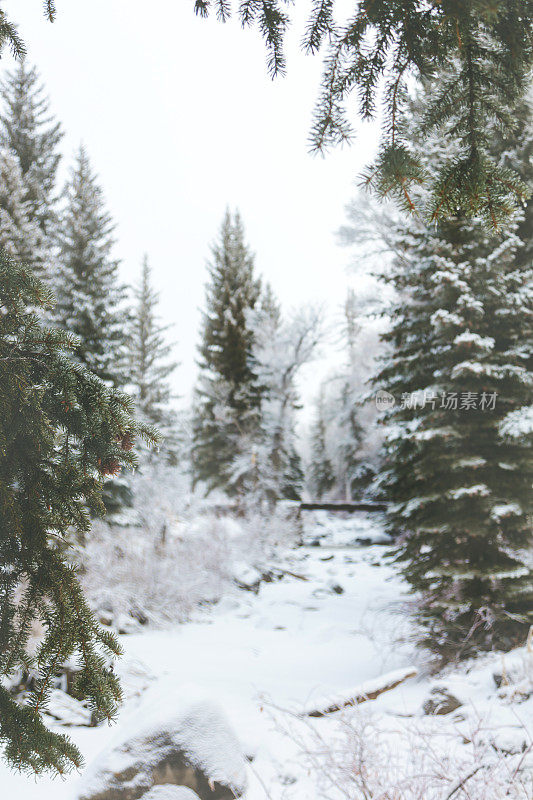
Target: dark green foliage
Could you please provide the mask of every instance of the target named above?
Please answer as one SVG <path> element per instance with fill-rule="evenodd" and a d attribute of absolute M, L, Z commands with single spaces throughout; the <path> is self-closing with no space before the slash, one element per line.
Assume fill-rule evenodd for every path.
<path fill-rule="evenodd" d="M 260 297 L 260 284 L 254 275 L 253 257 L 245 243 L 243 226 L 238 212 L 233 216 L 227 211 L 222 225 L 219 242 L 213 247 L 210 267 L 210 281 L 206 288 L 206 309 L 203 320 L 202 342 L 200 348 L 200 377 L 196 392 L 192 460 L 194 480 L 204 482 L 208 490 L 222 486 L 231 493 L 240 492 L 246 476 L 253 471 L 253 440 L 257 433 L 259 420 L 260 392 L 251 361 L 253 336 L 248 317 Z"/>
<path fill-rule="evenodd" d="M 18 32 L 16 24 L 11 21 L 4 10 L 0 9 L 0 53 L 7 44 L 13 56 L 17 58 L 22 59 L 26 54 L 26 48 L 24 43 Z"/>
<path fill-rule="evenodd" d="M 4 10 L 0 9 L 0 54 L 6 45 L 7 45 L 15 57 L 22 60 L 26 54 L 26 47 L 24 42 L 20 36 L 15 23 L 11 21 Z M 43 7 L 45 17 L 52 23 L 55 19 L 56 12 L 54 0 L 44 0 Z"/>
<path fill-rule="evenodd" d="M 374 117 L 382 94 L 384 106 L 382 143 L 378 158 L 364 179 L 382 196 L 394 196 L 412 211 L 414 204 L 411 188 L 427 180 L 422 164 L 423 140 L 416 150 L 402 129 L 408 83 L 411 78 L 434 79 L 435 91 L 427 97 L 426 114 L 418 123 L 420 135 L 438 131 L 443 138 L 459 143 L 459 150 L 451 160 L 443 163 L 430 183 L 431 192 L 428 210 L 433 219 L 453 216 L 459 211 L 467 216 L 481 216 L 489 226 L 498 227 L 527 192 L 515 173 L 502 168 L 491 155 L 486 133 L 489 121 L 510 132 L 513 128 L 512 107 L 524 93 L 533 61 L 533 0 L 354 0 L 354 14 L 344 23 L 335 19 L 335 0 L 314 0 L 303 42 L 304 51 L 315 54 L 322 46 L 327 49 L 321 90 L 312 131 L 312 148 L 317 150 L 353 139 L 353 133 L 345 108 L 350 95 L 356 94 L 362 117 Z M 285 72 L 284 37 L 291 20 L 289 0 L 241 0 L 238 12 L 242 26 L 256 25 L 268 49 L 268 69 L 273 77 Z M 25 54 L 24 44 L 11 20 L 0 9 L 0 49 L 7 44 L 18 58 Z M 196 14 L 206 17 L 214 6 L 218 19 L 224 23 L 231 14 L 231 0 L 192 0 Z M 49 20 L 54 21 L 55 3 L 47 0 L 44 11 Z"/>
<path fill-rule="evenodd" d="M 169 379 L 178 364 L 168 360 L 173 346 L 166 342 L 165 334 L 170 326 L 161 326 L 157 317 L 158 293 L 154 291 L 151 280 L 151 271 L 146 256 L 143 262 L 140 284 L 135 290 L 135 306 L 132 313 L 127 344 L 129 381 L 132 385 L 137 417 L 142 421 L 156 426 L 162 436 L 164 453 L 167 459 L 175 463 L 178 451 L 176 414 L 169 407 L 172 396 Z"/>
<path fill-rule="evenodd" d="M 302 496 L 305 481 L 305 477 L 302 464 L 302 459 L 296 450 L 293 447 L 288 454 L 288 464 L 282 480 L 281 491 L 281 498 L 296 501 L 300 501 Z"/>
<path fill-rule="evenodd" d="M 411 221 L 398 230 L 395 249 L 398 254 L 391 279 L 399 295 L 392 313 L 392 328 L 386 338 L 393 352 L 376 384 L 394 394 L 397 404 L 388 416 L 393 425 L 386 448 L 387 494 L 393 504 L 390 514 L 391 531 L 398 536 L 397 559 L 412 587 L 423 594 L 419 612 L 425 631 L 422 642 L 445 658 L 469 656 L 479 648 L 509 647 L 523 640 L 533 619 L 533 577 L 524 554 L 531 545 L 531 528 L 533 463 L 531 442 L 515 423 L 518 417 L 525 422 L 533 396 L 533 317 L 531 257 L 533 204 L 531 200 L 502 237 L 490 234 L 480 223 L 458 216 L 434 227 Z M 530 184 L 533 178 L 530 157 L 533 139 L 529 108 L 523 104 L 514 112 L 520 128 L 516 139 L 498 143 L 513 168 Z M 427 163 L 436 165 L 443 156 L 442 142 L 433 141 Z"/>
<path fill-rule="evenodd" d="M 30 698 L 20 706 L 3 685 L 0 689 L 0 737 L 6 745 L 5 754 L 10 763 L 19 769 L 65 771 L 81 762 L 80 754 L 66 737 L 49 732 L 42 722 L 53 674 L 66 659 L 75 654 L 81 662 L 77 690 L 93 703 L 98 718 L 113 718 L 121 690 L 109 664 L 119 650 L 116 640 L 100 628 L 85 602 L 75 572 L 65 556 L 71 530 L 82 535 L 90 529 L 89 510 L 100 511 L 103 479 L 135 464 L 132 448 L 139 433 L 152 439 L 150 429 L 141 427 L 132 419 L 132 399 L 108 387 L 67 354 L 76 344 L 72 335 L 43 327 L 37 314 L 27 310 L 50 303 L 50 294 L 28 269 L 17 265 L 5 254 L 0 254 L 0 651 L 0 676 L 7 680 L 19 669 L 35 671 L 38 677 Z M 28 645 L 32 628 L 42 629 L 35 654 Z"/>
<path fill-rule="evenodd" d="M 509 133 L 515 127 L 511 109 L 527 88 L 533 57 L 533 0 L 354 0 L 353 16 L 343 23 L 335 19 L 336 0 L 314 0 L 302 46 L 306 52 L 313 53 L 326 46 L 324 74 L 311 137 L 313 150 L 352 140 L 354 134 L 345 108 L 351 95 L 356 95 L 363 118 L 375 117 L 382 97 L 384 106 L 382 142 L 378 158 L 364 179 L 382 196 L 394 196 L 410 211 L 416 207 L 411 188 L 425 182 L 431 187 L 428 211 L 433 220 L 456 215 L 481 216 L 490 227 L 498 227 L 527 192 L 517 174 L 503 167 L 491 153 L 487 132 L 492 123 Z M 242 26 L 256 25 L 267 45 L 269 69 L 272 75 L 285 72 L 284 36 L 291 21 L 288 0 L 245 0 L 238 5 Z M 414 78 L 434 78 L 432 92 L 425 97 L 425 114 L 417 122 L 418 145 L 414 147 L 402 124 L 405 114 L 408 82 Z M 436 175 L 428 176 L 423 167 L 424 142 L 434 132 L 459 146 L 453 157 L 442 162 Z M 230 14 L 229 0 L 194 0 L 195 12 L 205 17 L 214 6 L 220 19 L 225 21 Z"/>

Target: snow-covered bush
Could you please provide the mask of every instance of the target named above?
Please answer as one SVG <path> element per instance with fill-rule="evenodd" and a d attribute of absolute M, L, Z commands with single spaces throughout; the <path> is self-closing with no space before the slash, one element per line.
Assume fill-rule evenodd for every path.
<path fill-rule="evenodd" d="M 96 522 L 89 540 L 81 555 L 83 567 L 82 580 L 88 601 L 104 621 L 115 622 L 127 614 L 139 621 L 157 624 L 185 620 L 198 604 L 218 601 L 230 576 L 230 544 L 231 534 L 225 521 L 207 517 L 180 534 L 177 526 L 169 532 L 164 542 L 160 535 L 153 537 L 150 528 L 123 528 L 111 527 L 102 522 Z"/>
<path fill-rule="evenodd" d="M 377 713 L 368 707 L 359 707 L 320 727 L 310 722 L 286 718 L 284 723 L 285 733 L 299 748 L 299 763 L 309 772 L 322 800 L 450 800 L 455 797 L 477 800 L 528 800 L 533 790 L 533 743 L 523 724 L 515 725 L 528 745 L 521 752 L 506 752 L 495 747 L 487 721 L 480 719 L 465 739 L 453 724 L 444 724 L 440 716 L 404 720 Z"/>
<path fill-rule="evenodd" d="M 276 731 L 285 736 L 285 749 L 296 781 L 311 781 L 321 800 L 527 800 L 533 796 L 533 739 L 530 725 L 533 709 L 533 627 L 526 645 L 505 654 L 493 654 L 464 662 L 461 668 L 447 668 L 434 679 L 421 673 L 416 683 L 411 681 L 406 692 L 392 690 L 402 671 L 386 675 L 317 705 L 287 709 L 266 701 Z M 343 708 L 343 699 L 363 697 L 354 708 Z M 381 686 L 380 696 L 373 700 L 372 693 Z M 315 715 L 316 708 L 321 709 L 322 716 Z"/>
<path fill-rule="evenodd" d="M 260 581 L 276 549 L 296 543 L 298 532 L 293 507 L 281 504 L 267 515 L 252 505 L 248 508 L 239 507 L 239 516 L 232 515 L 232 507 L 226 502 L 207 501 L 190 490 L 188 476 L 160 461 L 146 465 L 134 478 L 135 504 L 133 510 L 134 523 L 127 526 L 110 525 L 103 521 L 95 521 L 90 536 L 76 551 L 76 560 L 80 566 L 83 585 L 89 602 L 102 621 L 113 625 L 123 632 L 133 632 L 139 623 L 159 625 L 187 619 L 197 607 L 217 602 L 234 583 L 240 586 L 248 585 L 251 567 L 258 573 L 252 582 Z"/>

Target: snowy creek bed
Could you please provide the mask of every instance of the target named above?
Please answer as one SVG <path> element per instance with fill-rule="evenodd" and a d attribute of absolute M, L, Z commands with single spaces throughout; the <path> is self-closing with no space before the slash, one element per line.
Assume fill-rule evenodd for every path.
<path fill-rule="evenodd" d="M 198 742 L 211 723 L 199 727 L 189 722 L 190 742 L 178 737 L 181 749 L 189 749 L 213 776 L 212 781 L 226 780 L 247 800 L 307 800 L 331 796 L 318 785 L 303 751 L 316 731 L 325 738 L 338 736 L 338 721 L 330 716 L 300 725 L 297 716 L 306 709 L 327 705 L 327 698 L 349 697 L 358 686 L 373 686 L 386 673 L 400 674 L 414 666 L 420 667 L 419 674 L 365 705 L 379 712 L 374 724 L 381 732 L 392 719 L 397 733 L 399 720 L 431 720 L 431 727 L 471 723 L 464 709 L 475 687 L 477 711 L 495 694 L 490 664 L 470 686 L 467 677 L 454 678 L 464 721 L 445 716 L 423 714 L 423 704 L 439 681 L 424 674 L 424 667 L 410 642 L 411 624 L 403 608 L 406 588 L 387 561 L 379 515 L 338 516 L 304 515 L 304 545 L 284 554 L 284 567 L 296 575 L 261 584 L 257 593 L 236 589 L 230 592 L 215 606 L 200 611 L 192 621 L 164 630 L 150 630 L 120 637 L 125 653 L 117 667 L 125 690 L 125 702 L 115 727 L 71 727 L 66 730 L 83 752 L 87 764 L 83 775 L 71 775 L 64 780 L 34 779 L 17 775 L 0 766 L 0 796 L 20 800 L 75 800 L 99 796 L 96 790 L 105 784 L 106 764 L 124 761 L 125 744 L 137 733 L 138 743 L 147 724 L 176 733 L 192 707 L 206 709 L 207 719 L 213 719 L 213 740 Z M 511 711 L 499 715 L 501 725 L 510 725 Z M 525 699 L 518 716 L 532 709 L 531 700 Z M 356 545 L 357 537 L 381 544 Z M 239 757 L 243 758 L 244 774 L 240 774 Z M 360 797 L 334 793 L 331 797 Z M 134 793 L 123 798 L 142 796 Z"/>

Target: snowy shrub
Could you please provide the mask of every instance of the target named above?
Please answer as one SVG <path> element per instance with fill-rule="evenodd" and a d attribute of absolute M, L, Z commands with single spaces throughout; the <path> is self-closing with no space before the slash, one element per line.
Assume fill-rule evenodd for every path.
<path fill-rule="evenodd" d="M 236 516 L 231 516 L 231 508 L 223 503 L 211 505 L 190 490 L 188 477 L 175 468 L 156 462 L 134 476 L 136 525 L 123 527 L 96 520 L 84 546 L 77 547 L 76 560 L 81 567 L 83 585 L 90 605 L 103 621 L 127 632 L 134 630 L 137 622 L 157 625 L 186 620 L 198 606 L 217 602 L 233 583 L 243 584 L 237 577 L 249 572 L 249 566 L 259 571 L 258 580 L 278 548 L 294 545 L 299 537 L 293 506 L 281 503 L 269 514 L 253 506 Z"/>
<path fill-rule="evenodd" d="M 453 724 L 443 725 L 439 719 L 429 718 L 403 720 L 378 714 L 367 708 L 358 708 L 328 720 L 320 726 L 293 716 L 284 718 L 283 722 L 276 716 L 278 726 L 299 749 L 298 762 L 309 772 L 322 800 L 448 800 L 462 798 L 473 800 L 528 800 L 533 792 L 533 744 L 524 726 L 520 731 L 528 745 L 520 752 L 506 752 L 496 747 L 484 721 L 480 719 L 465 738 Z"/>
<path fill-rule="evenodd" d="M 163 459 L 154 459 L 143 464 L 141 469 L 134 475 L 132 482 L 132 489 L 134 497 L 134 509 L 137 520 L 147 535 L 157 538 L 164 538 L 166 531 L 191 513 L 197 501 L 195 494 L 190 491 L 190 475 L 176 467 L 168 465 Z"/>
<path fill-rule="evenodd" d="M 230 552 L 227 526 L 214 518 L 204 518 L 200 525 L 192 526 L 186 535 L 179 535 L 173 529 L 163 542 L 160 536 L 153 537 L 149 529 L 111 527 L 102 522 L 95 523 L 90 539 L 80 556 L 83 566 L 82 582 L 90 605 L 98 612 L 102 619 L 116 622 L 123 615 L 128 615 L 142 622 L 161 623 L 185 620 L 194 608 L 203 603 L 214 602 L 219 599 L 229 578 Z"/>

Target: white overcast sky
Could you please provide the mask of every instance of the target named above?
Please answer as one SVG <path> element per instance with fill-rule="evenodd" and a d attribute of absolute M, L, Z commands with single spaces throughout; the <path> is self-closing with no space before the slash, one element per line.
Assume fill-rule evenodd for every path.
<path fill-rule="evenodd" d="M 55 112 L 66 132 L 63 148 L 66 166 L 82 140 L 102 183 L 110 212 L 117 223 L 116 255 L 122 259 L 122 275 L 128 283 L 136 280 L 144 251 L 149 255 L 165 321 L 175 323 L 176 357 L 183 363 L 176 376 L 179 393 L 187 396 L 192 384 L 209 246 L 215 237 L 226 205 L 240 209 L 259 272 L 270 282 L 286 308 L 308 301 L 322 301 L 335 313 L 346 294 L 348 253 L 336 245 L 334 232 L 344 221 L 344 205 L 354 193 L 354 182 L 375 148 L 375 127 L 360 125 L 356 144 L 317 158 L 308 154 L 308 133 L 321 70 L 320 58 L 306 57 L 298 50 L 303 26 L 293 29 L 288 44 L 288 76 L 273 82 L 267 76 L 264 47 L 256 30 L 241 30 L 236 20 L 225 25 L 195 18 L 190 0 L 57 0 L 57 21 L 52 25 L 44 20 L 41 0 L 5 0 L 3 6 L 18 23 L 28 46 L 28 59 L 38 66 Z M 11 66 L 8 56 L 2 60 L 2 71 Z"/>

